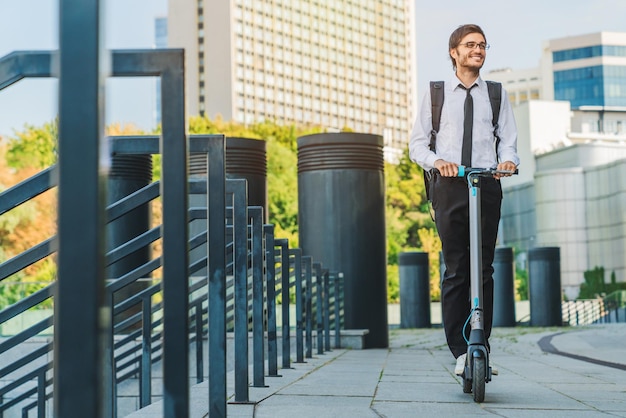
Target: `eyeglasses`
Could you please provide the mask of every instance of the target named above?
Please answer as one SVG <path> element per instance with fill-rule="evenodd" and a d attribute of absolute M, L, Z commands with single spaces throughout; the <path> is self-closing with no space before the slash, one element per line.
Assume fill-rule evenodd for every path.
<path fill-rule="evenodd" d="M 481 50 L 488 50 L 490 47 L 490 45 L 486 43 L 482 42 L 481 43 L 471 42 L 466 42 L 468 43 L 460 44 L 460 45 L 464 46 L 469 49 L 474 49 L 478 46 Z"/>

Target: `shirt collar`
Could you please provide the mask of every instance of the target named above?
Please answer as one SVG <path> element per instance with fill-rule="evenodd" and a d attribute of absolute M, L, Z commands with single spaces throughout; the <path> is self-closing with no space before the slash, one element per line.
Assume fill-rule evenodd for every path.
<path fill-rule="evenodd" d="M 446 90 L 453 91 L 459 88 L 459 84 L 462 84 L 460 80 L 456 77 L 456 74 L 453 74 L 449 80 L 446 84 Z M 475 88 L 482 90 L 487 87 L 486 86 L 486 82 L 479 76 L 474 83 L 478 86 Z"/>

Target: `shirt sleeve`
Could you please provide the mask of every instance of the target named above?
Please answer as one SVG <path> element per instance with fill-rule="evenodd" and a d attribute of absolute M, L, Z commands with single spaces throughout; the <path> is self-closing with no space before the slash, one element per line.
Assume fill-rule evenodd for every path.
<path fill-rule="evenodd" d="M 429 170 L 434 168 L 434 163 L 438 158 L 436 154 L 430 150 L 430 134 L 432 130 L 432 114 L 430 93 L 428 91 L 423 97 L 420 109 L 416 118 L 411 134 L 409 142 L 409 155 L 411 159 L 425 170 Z"/>
<path fill-rule="evenodd" d="M 512 107 L 505 89 L 503 87 L 502 92 L 502 99 L 501 110 L 498 123 L 498 134 L 500 141 L 498 148 L 498 160 L 501 162 L 510 161 L 519 166 L 520 160 L 517 151 L 517 130 Z"/>

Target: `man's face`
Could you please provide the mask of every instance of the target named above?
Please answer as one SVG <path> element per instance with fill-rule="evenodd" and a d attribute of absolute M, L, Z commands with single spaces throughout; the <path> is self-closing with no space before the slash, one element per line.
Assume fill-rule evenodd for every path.
<path fill-rule="evenodd" d="M 470 33 L 463 38 L 458 46 L 450 50 L 450 55 L 455 59 L 456 63 L 457 69 L 464 69 L 478 71 L 481 69 L 484 63 L 487 51 L 480 46 L 484 47 L 486 43 L 485 38 L 479 33 Z"/>

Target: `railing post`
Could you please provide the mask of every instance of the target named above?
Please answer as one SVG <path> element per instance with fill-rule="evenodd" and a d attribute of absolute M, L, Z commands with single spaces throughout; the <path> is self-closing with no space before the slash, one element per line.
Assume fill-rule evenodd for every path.
<path fill-rule="evenodd" d="M 166 50 L 124 51 L 113 52 L 113 76 L 161 76 L 162 132 L 159 138 L 159 147 L 162 158 L 161 194 L 163 210 L 162 241 L 163 330 L 163 412 L 164 416 L 189 417 L 189 373 L 187 368 L 182 368 L 179 364 L 188 364 L 189 354 L 189 337 L 188 333 L 189 293 L 188 280 L 180 280 L 189 276 L 189 256 L 187 251 L 189 231 L 188 212 L 188 175 L 187 171 L 188 143 L 186 132 L 184 97 L 184 49 L 170 49 Z"/>
<path fill-rule="evenodd" d="M 248 207 L 248 212 L 252 225 L 252 264 L 253 330 L 253 387 L 265 387 L 264 374 L 265 355 L 264 346 L 264 294 L 263 269 L 264 265 L 263 236 L 263 208 L 259 206 Z"/>
<path fill-rule="evenodd" d="M 324 288 L 324 319 L 325 345 L 325 350 L 330 352 L 330 280 L 329 276 L 330 272 L 326 271 L 323 278 Z"/>
<path fill-rule="evenodd" d="M 288 239 L 275 239 L 275 244 L 281 248 L 281 296 L 282 302 L 281 306 L 282 316 L 282 368 L 291 368 L 290 361 L 290 331 L 289 296 L 290 282 L 289 277 L 290 263 L 288 243 Z"/>
<path fill-rule="evenodd" d="M 302 258 L 304 267 L 305 283 L 305 347 L 306 345 L 305 354 L 305 358 L 312 358 L 312 307 L 312 260 L 311 256 L 303 256 Z"/>
<path fill-rule="evenodd" d="M 195 345 L 196 347 L 196 383 L 200 383 L 204 381 L 203 370 L 203 330 L 202 317 L 202 301 L 194 302 L 193 309 L 194 307 L 194 331 L 196 339 Z"/>
<path fill-rule="evenodd" d="M 186 133 L 186 122 L 184 92 L 184 51 L 180 50 L 169 55 L 170 64 L 161 72 L 162 130 L 160 149 L 162 157 L 162 177 L 161 181 L 163 209 L 163 256 L 163 303 L 164 307 L 163 332 L 164 415 L 184 418 L 189 416 L 189 383 L 187 367 L 179 367 L 183 364 L 188 365 L 189 351 L 188 323 L 189 275 L 189 256 L 187 250 L 189 230 L 188 213 L 188 176 L 187 172 L 188 152 L 188 139 Z"/>
<path fill-rule="evenodd" d="M 59 150 L 58 227 L 59 246 L 58 261 L 58 281 L 54 304 L 54 416 L 68 418 L 95 418 L 112 416 L 110 378 L 107 374 L 113 372 L 104 370 L 105 347 L 108 343 L 104 330 L 113 325 L 105 322 L 106 314 L 104 282 L 105 244 L 105 195 L 103 186 L 106 182 L 106 168 L 101 166 L 101 144 L 104 134 L 104 88 L 108 59 L 105 59 L 103 21 L 99 0 L 59 0 L 59 101 L 58 146 Z"/>
<path fill-rule="evenodd" d="M 46 370 L 44 369 L 38 373 L 37 378 L 38 383 L 37 384 L 37 405 L 38 417 L 46 417 Z"/>
<path fill-rule="evenodd" d="M 267 307 L 268 363 L 268 376 L 278 376 L 277 328 L 276 317 L 276 293 L 275 274 L 276 276 L 275 263 L 276 258 L 275 253 L 274 225 L 264 225 L 265 237 L 266 259 L 266 279 Z"/>
<path fill-rule="evenodd" d="M 341 321 L 340 314 L 340 287 L 342 283 L 343 279 L 343 273 L 339 272 L 334 275 L 334 305 L 335 315 L 334 319 L 335 335 L 335 347 L 340 349 L 341 345 L 341 340 L 340 331 L 341 327 L 340 325 Z"/>
<path fill-rule="evenodd" d="M 290 254 L 294 256 L 294 269 L 295 287 L 296 299 L 295 303 L 296 315 L 296 363 L 303 363 L 304 361 L 303 323 L 303 300 L 302 277 L 302 251 L 298 248 L 290 250 Z"/>
<path fill-rule="evenodd" d="M 247 403 L 249 399 L 248 351 L 247 278 L 248 245 L 247 234 L 247 185 L 246 180 L 239 179 L 227 180 L 226 187 L 227 193 L 232 193 L 233 199 L 234 273 L 234 318 L 235 326 L 234 335 L 235 357 L 235 403 Z"/>
<path fill-rule="evenodd" d="M 103 378 L 103 384 L 105 388 L 105 393 L 108 398 L 104 400 L 111 402 L 110 408 L 113 418 L 117 417 L 117 383 L 115 374 L 116 366 L 114 336 L 114 297 L 112 291 L 105 287 L 105 304 L 108 308 L 107 319 L 111 325 L 106 330 L 106 335 L 107 343 L 105 344 L 104 361 L 105 372 Z"/>
<path fill-rule="evenodd" d="M 151 303 L 150 299 L 151 295 L 147 295 L 142 298 L 142 349 L 140 375 L 140 408 L 148 406 L 151 402 L 152 393 L 151 389 L 152 379 L 152 367 L 151 356 L 152 350 L 151 325 Z"/>
<path fill-rule="evenodd" d="M 314 263 L 313 267 L 315 271 L 316 293 L 316 323 L 317 345 L 317 354 L 324 354 L 323 333 L 323 296 L 324 294 L 323 287 L 322 270 L 321 263 Z"/>
<path fill-rule="evenodd" d="M 207 231 L 208 311 L 208 377 L 209 416 L 219 418 L 225 418 L 227 414 L 227 382 L 226 378 L 227 370 L 226 335 L 226 237 L 226 228 L 225 224 L 226 210 L 225 140 L 225 136 L 212 136 L 202 149 L 196 151 L 207 154 L 207 200 L 206 204 L 207 212 Z"/>

